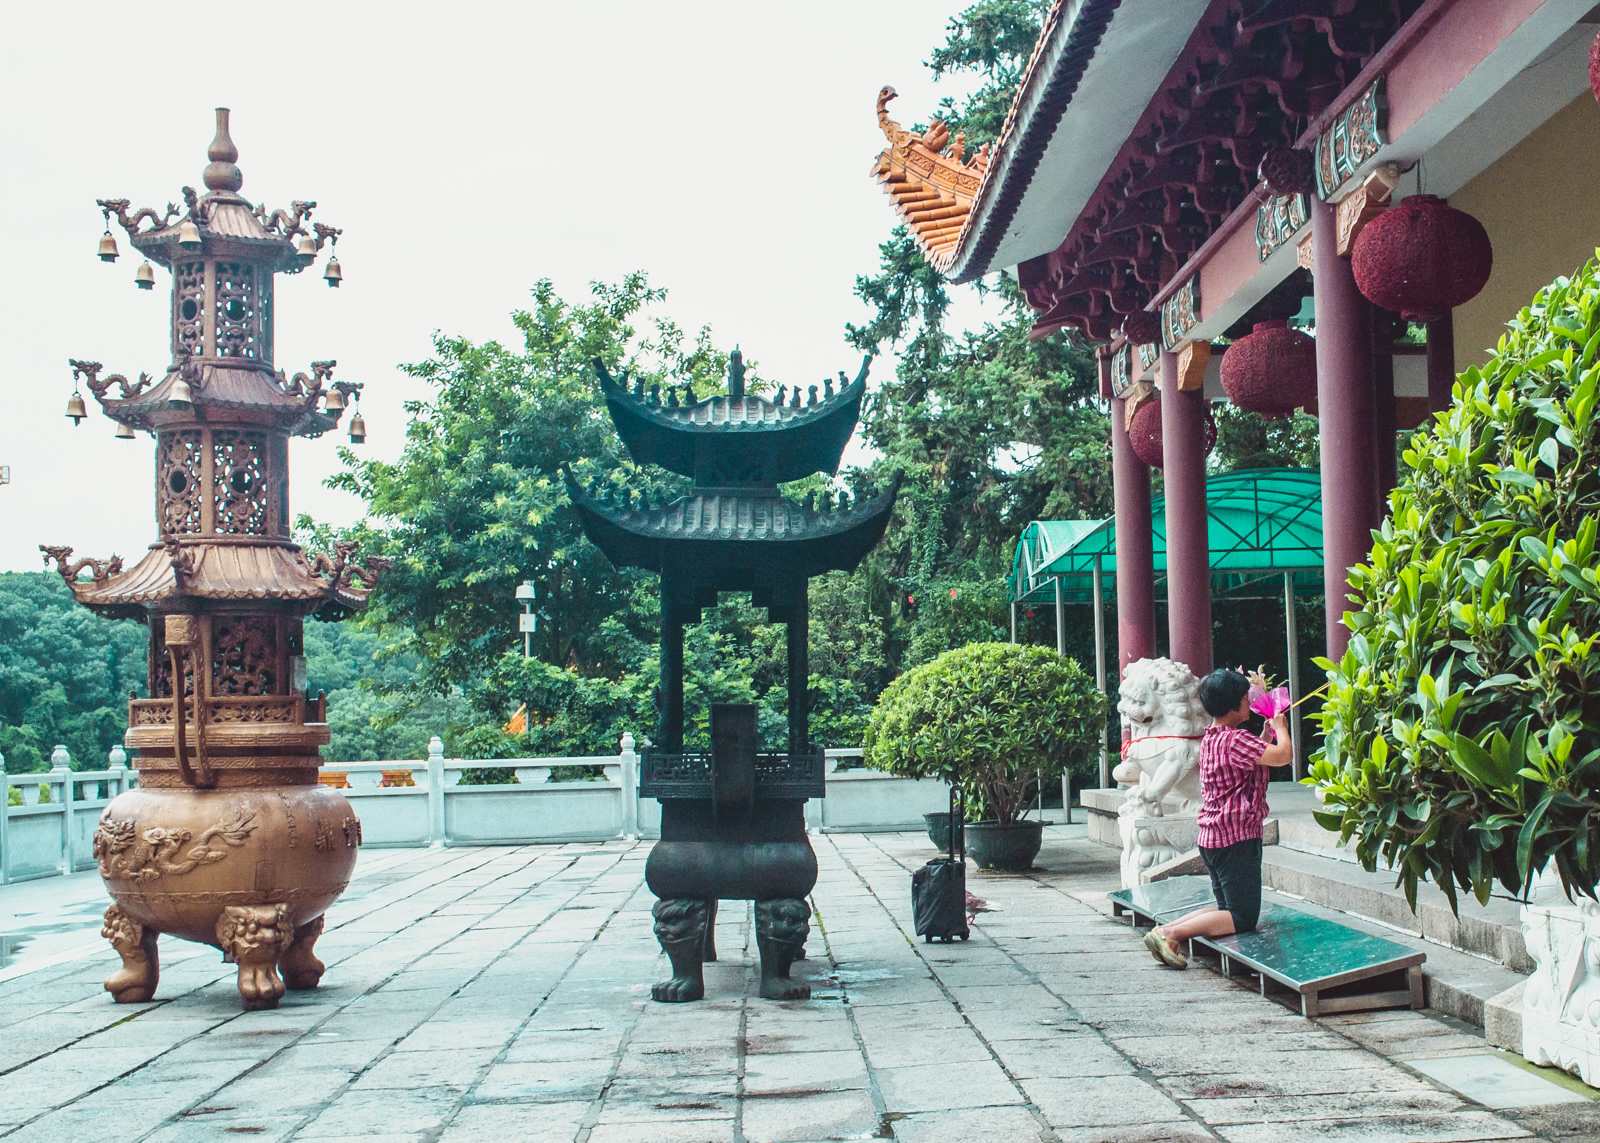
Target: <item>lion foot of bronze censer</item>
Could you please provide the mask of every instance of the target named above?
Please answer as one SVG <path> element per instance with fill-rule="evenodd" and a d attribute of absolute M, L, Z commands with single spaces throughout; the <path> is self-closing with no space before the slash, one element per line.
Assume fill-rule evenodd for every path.
<path fill-rule="evenodd" d="M 321 747 L 330 741 L 324 698 L 306 697 L 303 620 L 337 620 L 362 607 L 387 560 L 354 561 L 350 542 L 309 559 L 292 540 L 288 496 L 288 439 L 333 431 L 361 386 L 331 379 L 335 361 L 319 361 L 291 378 L 273 366 L 273 278 L 305 269 L 340 230 L 309 221 L 314 201 L 271 212 L 245 201 L 226 109 L 219 109 L 201 196 L 185 187 L 186 212 L 128 211 L 128 200 L 100 200 L 107 222 L 100 257 L 117 257 L 109 220 L 116 218 L 137 251 L 173 273 L 171 363 L 162 379 L 102 376 L 99 362 L 72 361 L 70 366 L 126 439 L 144 430 L 156 437 L 156 515 L 161 537 L 131 569 L 120 558 L 71 560 L 71 548 L 44 548 L 80 603 L 106 618 L 137 618 L 149 624 L 148 695 L 130 700 L 127 745 L 136 750 L 140 784 L 108 805 L 94 836 L 94 854 L 111 898 L 102 930 L 123 961 L 104 986 L 120 1004 L 152 1000 L 159 982 L 158 933 L 209 944 L 238 966 L 238 989 L 246 1009 L 274 1008 L 286 990 L 316 988 L 325 968 L 314 952 L 325 912 L 350 882 L 361 826 L 343 795 L 318 783 Z M 75 390 L 67 415 L 81 422 L 87 405 Z M 366 435 L 358 411 L 349 427 L 353 443 Z M 325 280 L 336 286 L 342 276 L 331 256 Z M 136 281 L 148 289 L 155 277 L 147 264 Z"/>

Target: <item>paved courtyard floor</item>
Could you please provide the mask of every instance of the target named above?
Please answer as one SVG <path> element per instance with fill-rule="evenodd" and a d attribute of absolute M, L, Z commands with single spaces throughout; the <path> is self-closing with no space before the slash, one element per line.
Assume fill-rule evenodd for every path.
<path fill-rule="evenodd" d="M 925 837 L 911 834 L 821 836 L 810 958 L 795 968 L 814 988 L 812 1001 L 780 1004 L 759 1000 L 750 907 L 725 903 L 717 926 L 721 961 L 707 970 L 708 1000 L 681 1006 L 652 1003 L 648 986 L 667 972 L 651 932 L 651 896 L 641 883 L 648 842 L 365 852 L 348 895 L 333 908 L 318 951 L 329 967 L 319 991 L 289 994 L 275 1012 L 241 1012 L 230 967 L 213 950 L 164 938 L 158 1001 L 117 1007 L 99 986 L 118 961 L 97 939 L 101 898 L 92 873 L 0 889 L 0 1038 L 0 1136 L 10 1143 L 260 1140 L 480 1143 L 688 1143 L 897 1139 L 916 1143 L 1203 1140 L 1279 1143 L 1326 1139 L 1405 1143 L 1538 1138 L 1600 1141 L 1600 1108 L 1587 1095 L 1515 1067 L 1466 1027 L 1422 1012 L 1363 1014 L 1310 1021 L 1202 968 L 1180 974 L 1157 966 L 1126 926 L 1111 919 L 1102 894 L 1115 885 L 1115 854 L 1082 838 L 1082 827 L 1051 827 L 1039 870 L 1027 875 L 971 875 L 970 888 L 995 904 L 965 945 L 922 944 L 910 936 L 909 872 L 932 854 Z"/>

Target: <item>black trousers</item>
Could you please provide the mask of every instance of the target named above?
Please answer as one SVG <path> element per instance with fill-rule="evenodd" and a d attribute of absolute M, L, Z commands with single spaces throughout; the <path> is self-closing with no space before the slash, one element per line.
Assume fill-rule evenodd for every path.
<path fill-rule="evenodd" d="M 1253 931 L 1258 924 L 1262 898 L 1262 839 L 1254 838 L 1219 848 L 1198 847 L 1210 875 L 1218 909 L 1231 913 L 1237 933 Z"/>

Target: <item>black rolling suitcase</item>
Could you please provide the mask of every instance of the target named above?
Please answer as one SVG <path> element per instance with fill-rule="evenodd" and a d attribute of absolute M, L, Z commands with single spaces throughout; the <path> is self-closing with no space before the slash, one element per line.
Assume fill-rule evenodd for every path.
<path fill-rule="evenodd" d="M 930 861 L 912 874 L 912 891 L 915 931 L 929 942 L 938 939 L 948 942 L 957 938 L 968 940 L 970 932 L 967 924 L 963 817 L 958 810 L 958 783 L 952 780 L 950 828 L 948 840 L 949 856 Z M 958 856 L 956 838 L 961 838 Z"/>

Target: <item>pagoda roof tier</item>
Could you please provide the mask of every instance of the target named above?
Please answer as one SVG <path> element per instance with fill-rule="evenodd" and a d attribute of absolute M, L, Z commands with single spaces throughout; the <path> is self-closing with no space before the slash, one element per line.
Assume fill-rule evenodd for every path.
<path fill-rule="evenodd" d="M 293 435 L 314 438 L 337 427 L 341 414 L 324 412 L 319 408 L 331 362 L 316 364 L 314 378 L 298 372 L 292 380 L 261 365 L 238 363 L 224 359 L 195 357 L 174 363 L 162 380 L 153 382 L 144 374 L 134 383 L 117 374 L 100 379 L 98 362 L 72 362 L 107 416 L 133 428 L 147 431 L 194 419 L 193 411 L 173 404 L 172 393 L 181 378 L 191 389 L 190 404 L 206 411 L 242 414 L 247 419 L 272 423 Z M 360 387 L 339 381 L 338 387 L 349 392 Z M 121 397 L 109 396 L 115 386 L 123 393 Z"/>
<path fill-rule="evenodd" d="M 168 538 L 167 543 L 152 545 L 143 559 L 124 572 L 116 559 L 105 565 L 91 560 L 68 566 L 69 549 L 51 549 L 49 555 L 64 551 L 57 563 L 77 602 L 107 617 L 130 617 L 181 599 L 213 601 L 271 601 L 295 605 L 300 613 L 333 620 L 364 606 L 377 573 L 388 561 L 369 561 L 365 569 L 336 557 L 318 556 L 314 566 L 296 544 L 256 538 Z M 92 564 L 96 579 L 87 582 L 76 578 L 84 563 Z"/>
<path fill-rule="evenodd" d="M 887 526 L 904 474 L 897 472 L 887 489 L 846 509 L 822 512 L 786 499 L 772 485 L 743 488 L 701 488 L 663 507 L 646 509 L 619 508 L 599 501 L 568 473 L 568 487 L 586 533 L 617 566 L 633 566 L 662 573 L 667 567 L 687 562 L 735 570 L 782 565 L 792 574 L 809 577 L 832 570 L 851 570 L 881 538 Z"/>
<path fill-rule="evenodd" d="M 624 382 L 615 381 L 597 359 L 595 366 L 614 425 L 633 459 L 641 465 L 655 464 L 705 485 L 758 482 L 775 484 L 799 479 L 817 472 L 836 473 L 860 415 L 871 357 L 867 357 L 854 380 L 818 401 L 816 386 L 810 387 L 811 402 L 799 405 L 799 387 L 792 405 L 743 392 L 742 373 L 728 395 L 717 395 L 675 406 L 648 400 L 643 393 L 630 393 Z"/>
<path fill-rule="evenodd" d="M 270 216 L 273 226 L 270 230 L 262 221 L 264 213 L 242 197 L 230 192 L 219 191 L 206 194 L 189 203 L 189 212 L 169 224 L 131 235 L 130 242 L 145 257 L 168 268 L 194 257 L 190 250 L 179 245 L 180 229 L 184 221 L 193 221 L 212 254 L 232 252 L 267 265 L 272 271 L 294 273 L 303 268 L 304 262 L 297 257 L 293 238 L 277 231 L 282 223 Z"/>

